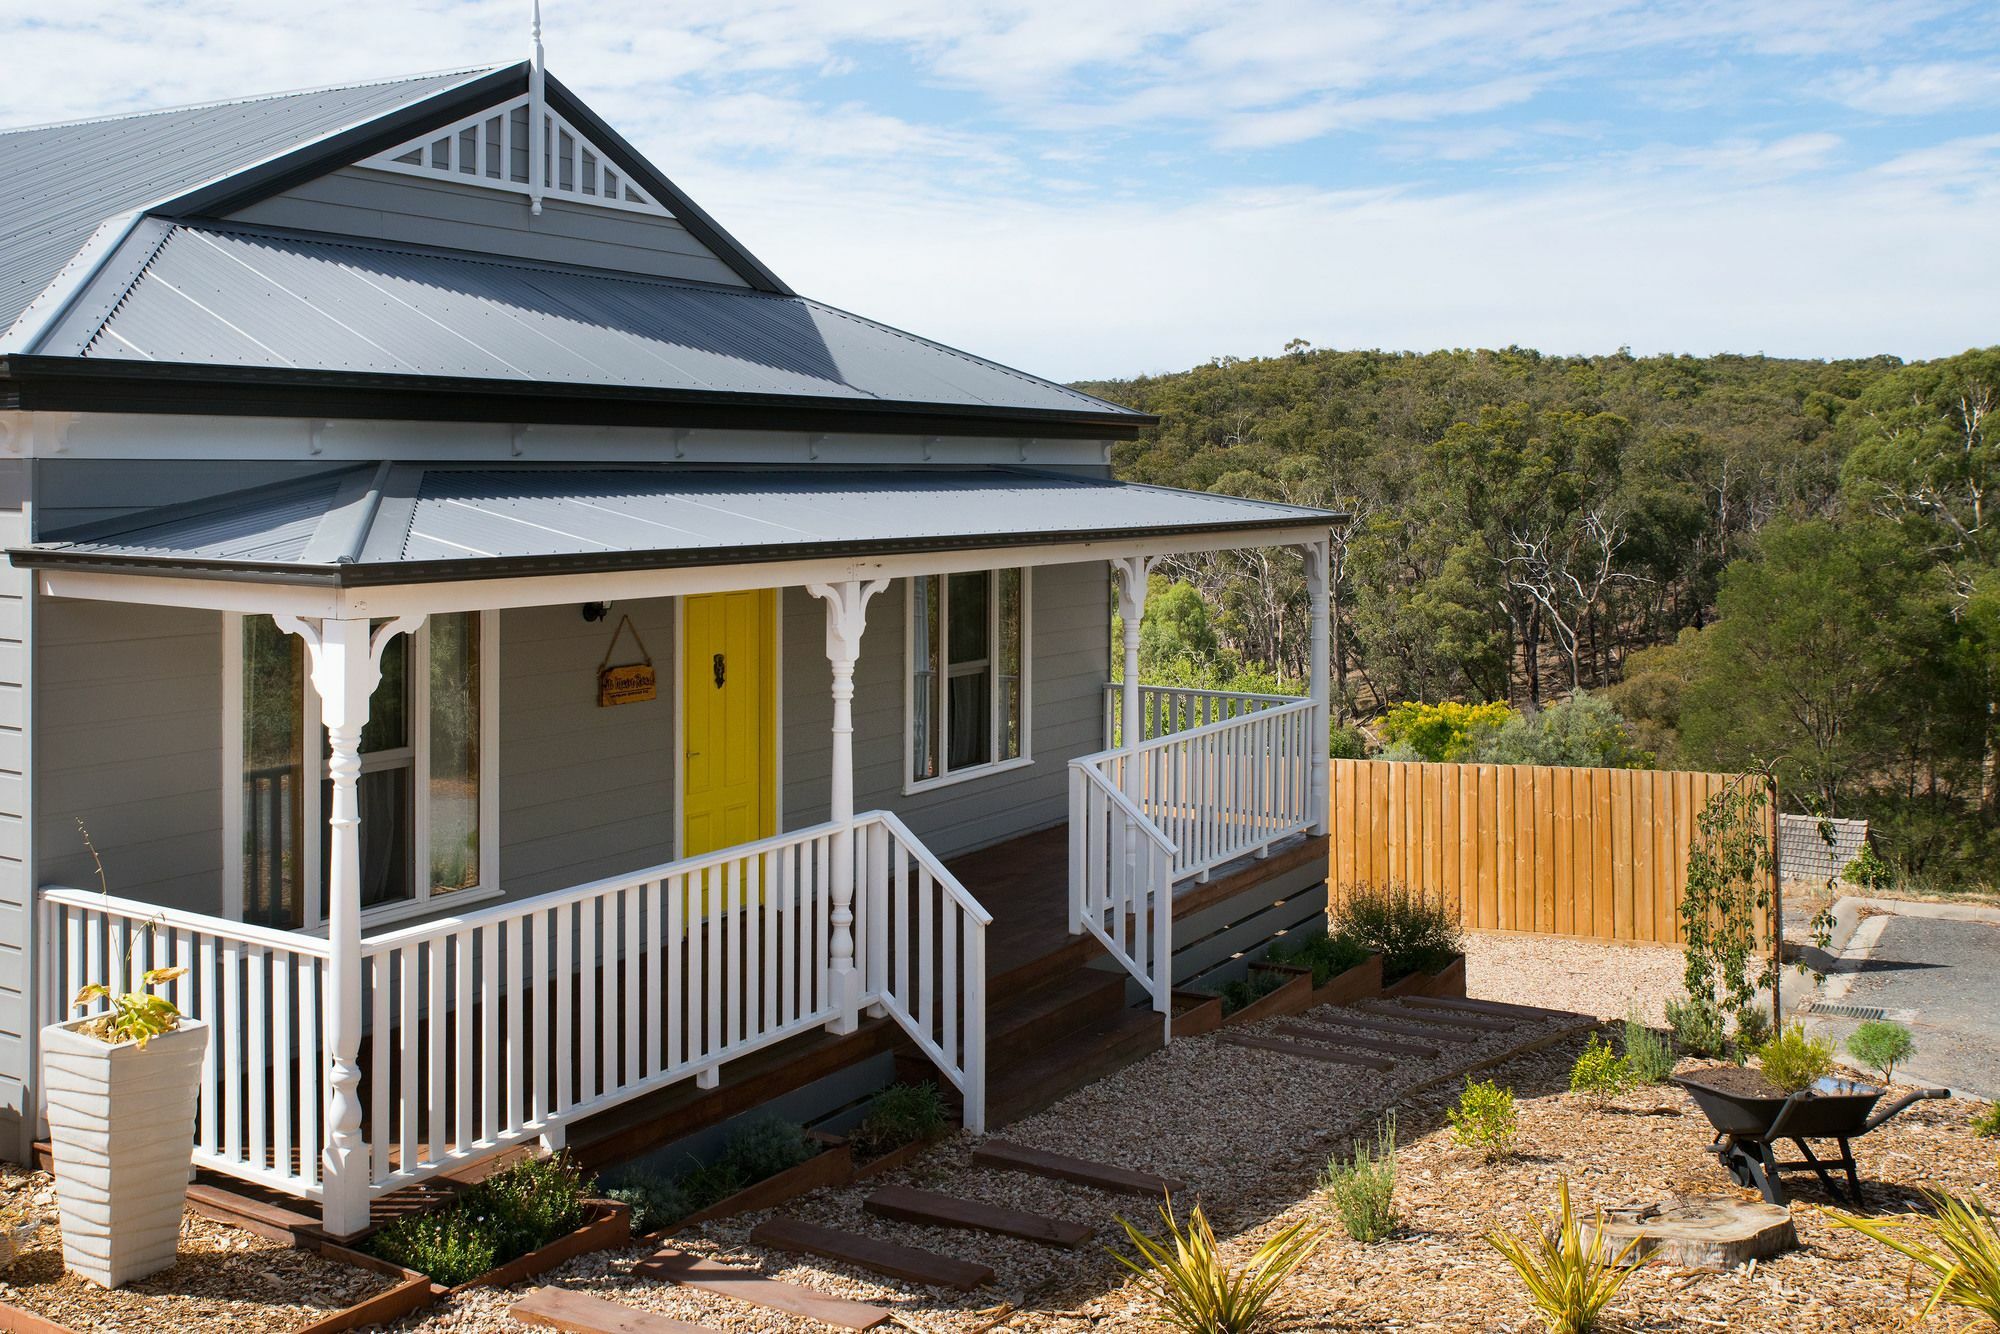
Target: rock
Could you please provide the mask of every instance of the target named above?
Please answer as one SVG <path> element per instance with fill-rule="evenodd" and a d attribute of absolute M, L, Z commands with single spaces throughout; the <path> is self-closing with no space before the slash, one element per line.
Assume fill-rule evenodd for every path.
<path fill-rule="evenodd" d="M 1795 1248 L 1799 1242 L 1788 1210 L 1756 1200 L 1722 1196 L 1678 1197 L 1662 1203 L 1606 1210 L 1599 1232 L 1607 1244 L 1619 1250 L 1635 1237 L 1641 1240 L 1632 1257 L 1634 1263 L 1656 1259 L 1688 1268 L 1719 1269 L 1733 1268 Z"/>

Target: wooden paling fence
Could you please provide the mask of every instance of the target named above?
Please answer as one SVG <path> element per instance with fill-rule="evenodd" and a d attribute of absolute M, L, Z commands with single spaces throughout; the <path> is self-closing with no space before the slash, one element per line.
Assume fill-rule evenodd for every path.
<path fill-rule="evenodd" d="M 1734 780 L 1730 774 L 1536 766 L 1335 760 L 1330 778 L 1331 886 L 1336 894 L 1344 887 L 1401 883 L 1454 901 L 1467 928 L 1523 931 L 1621 941 L 1678 943 L 1679 908 L 1696 821 L 1709 799 Z"/>

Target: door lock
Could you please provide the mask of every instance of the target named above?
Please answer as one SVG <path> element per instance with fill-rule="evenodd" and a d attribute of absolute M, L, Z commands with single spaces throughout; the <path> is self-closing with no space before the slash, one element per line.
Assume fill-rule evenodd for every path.
<path fill-rule="evenodd" d="M 713 674 L 715 686 L 719 689 L 724 686 L 726 674 L 725 665 L 725 655 L 717 652 L 713 657 Z"/>

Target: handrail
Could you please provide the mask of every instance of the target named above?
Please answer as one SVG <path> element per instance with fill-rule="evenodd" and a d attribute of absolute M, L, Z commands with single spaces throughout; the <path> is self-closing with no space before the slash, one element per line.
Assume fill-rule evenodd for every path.
<path fill-rule="evenodd" d="M 330 958 L 330 945 L 325 938 L 212 916 L 65 886 L 45 886 L 38 892 L 44 902 L 122 916 L 176 930 L 194 931 L 319 958 Z"/>
<path fill-rule="evenodd" d="M 976 899 L 899 817 L 889 810 L 883 809 L 857 815 L 856 826 L 874 823 L 884 824 L 908 846 L 912 856 L 929 870 L 940 886 L 982 927 L 991 925 L 993 919 L 990 912 Z"/>
<path fill-rule="evenodd" d="M 1123 752 L 1112 751 L 1091 756 L 1079 757 L 1070 761 L 1070 769 L 1083 771 L 1086 779 L 1100 787 L 1107 798 L 1127 815 L 1143 833 L 1170 857 L 1178 853 L 1178 847 L 1109 777 L 1096 762 L 1102 756 L 1115 756 Z"/>
<path fill-rule="evenodd" d="M 1116 747 L 1082 758 L 1090 761 L 1133 753 L 1144 753 L 1241 727 L 1251 721 L 1308 710 L 1316 706 L 1316 701 L 1308 697 L 1271 697 L 1288 699 L 1288 703 L 1267 709 L 1218 720 L 1192 728 L 1167 734 L 1141 743 L 1133 747 Z"/>
<path fill-rule="evenodd" d="M 1140 691 L 1245 700 L 1289 702 L 1302 697 L 1282 693 L 1226 690 L 1201 687 L 1168 685 L 1140 682 Z M 1107 691 L 1115 695 L 1122 693 L 1123 682 L 1114 681 L 1107 685 Z"/>
<path fill-rule="evenodd" d="M 1172 1037 L 1172 888 L 1177 846 L 1096 764 L 1080 759 L 1071 761 L 1069 906 L 1071 934 L 1088 931 L 1146 991 L 1162 1018 L 1166 1040 Z M 1133 920 L 1129 940 L 1126 928 L 1128 915 Z"/>

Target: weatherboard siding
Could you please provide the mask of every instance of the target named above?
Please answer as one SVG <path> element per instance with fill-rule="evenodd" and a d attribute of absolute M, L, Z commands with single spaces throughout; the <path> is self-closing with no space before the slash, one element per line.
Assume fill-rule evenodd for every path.
<path fill-rule="evenodd" d="M 34 1058 L 34 992 L 32 984 L 32 880 L 28 873 L 30 814 L 27 766 L 26 688 L 31 678 L 28 657 L 32 581 L 26 572 L 0 565 L 0 1156 L 24 1158 L 34 1128 L 28 1081 Z M 0 462 L 0 542 L 10 545 L 26 539 L 28 528 L 28 463 L 16 460 Z"/>
<path fill-rule="evenodd" d="M 532 214 L 527 196 L 444 180 L 430 180 L 347 166 L 229 215 L 232 221 L 420 245 L 742 287 L 750 285 L 674 219 L 546 199 L 540 217 Z"/>

